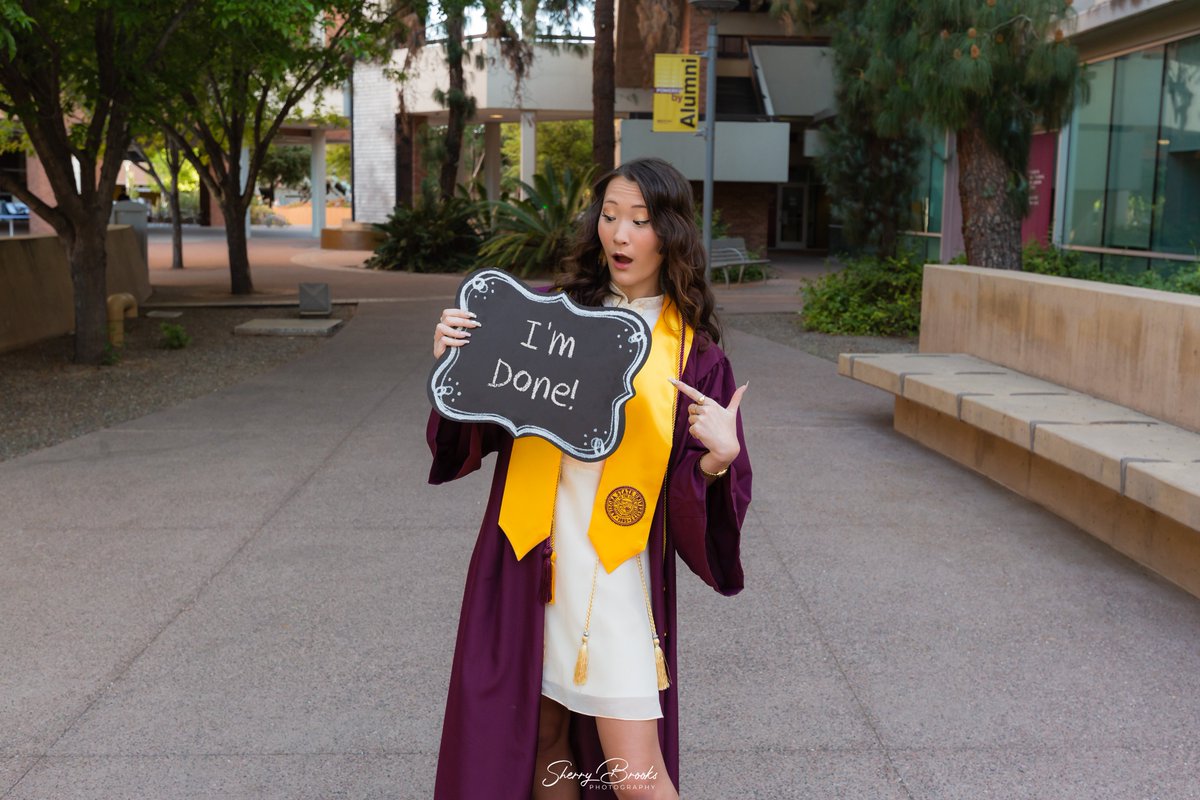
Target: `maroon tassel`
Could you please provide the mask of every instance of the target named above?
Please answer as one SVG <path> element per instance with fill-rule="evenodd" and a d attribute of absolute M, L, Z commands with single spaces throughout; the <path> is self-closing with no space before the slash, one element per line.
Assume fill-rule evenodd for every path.
<path fill-rule="evenodd" d="M 553 549 L 548 539 L 543 547 L 542 556 L 541 578 L 539 595 L 541 600 L 544 604 L 553 603 Z"/>

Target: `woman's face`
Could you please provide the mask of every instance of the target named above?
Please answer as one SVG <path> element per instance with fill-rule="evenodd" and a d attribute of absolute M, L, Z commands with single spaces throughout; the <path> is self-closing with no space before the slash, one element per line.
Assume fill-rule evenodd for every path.
<path fill-rule="evenodd" d="M 660 294 L 659 275 L 663 259 L 660 249 L 660 241 L 652 226 L 643 196 L 637 184 L 621 176 L 616 176 L 606 186 L 598 228 L 598 235 L 603 247 L 611 279 L 631 300 Z"/>

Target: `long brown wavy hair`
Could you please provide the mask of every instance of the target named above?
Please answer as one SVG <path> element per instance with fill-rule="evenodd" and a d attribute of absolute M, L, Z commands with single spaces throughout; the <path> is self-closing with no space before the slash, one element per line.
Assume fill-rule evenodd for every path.
<path fill-rule="evenodd" d="M 555 282 L 571 299 L 584 306 L 600 306 L 610 292 L 610 272 L 597 229 L 607 186 L 615 177 L 622 177 L 636 184 L 643 195 L 652 227 L 659 240 L 663 259 L 659 274 L 659 287 L 680 310 L 688 323 L 697 333 L 699 346 L 706 347 L 708 341 L 719 343 L 722 330 L 715 313 L 715 299 L 705 278 L 705 256 L 701 235 L 694 222 L 694 202 L 690 183 L 671 165 L 662 159 L 644 158 L 625 163 L 600 178 L 594 186 L 592 202 L 580 220 L 565 271 Z"/>

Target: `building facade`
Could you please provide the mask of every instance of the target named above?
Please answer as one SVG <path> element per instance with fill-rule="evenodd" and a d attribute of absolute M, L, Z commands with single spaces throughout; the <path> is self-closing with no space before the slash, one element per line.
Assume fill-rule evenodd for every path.
<path fill-rule="evenodd" d="M 1059 135 L 1054 241 L 1111 271 L 1172 270 L 1196 261 L 1200 243 L 1200 6 L 1184 1 L 1131 3 L 1109 1 L 1085 4 L 1077 17 L 1074 39 L 1086 65 L 1091 89 L 1079 101 L 1068 126 Z"/>
<path fill-rule="evenodd" d="M 1088 79 L 1088 89 L 1079 96 L 1069 120 L 1062 130 L 1036 132 L 1030 155 L 1031 208 L 1023 229 L 1023 240 L 1056 244 L 1107 270 L 1132 272 L 1153 269 L 1165 274 L 1195 262 L 1200 251 L 1200 71 L 1200 4 L 1186 0 L 1077 0 L 1065 30 L 1080 53 Z M 931 136 L 915 198 L 910 243 L 929 260 L 949 261 L 963 252 L 953 136 Z"/>
<path fill-rule="evenodd" d="M 769 247 L 822 249 L 828 246 L 829 206 L 813 165 L 817 142 L 815 121 L 833 112 L 833 79 L 827 40 L 790 33 L 760 3 L 743 0 L 737 9 L 718 18 L 719 52 L 717 65 L 715 205 L 731 236 L 744 237 L 749 248 L 762 251 Z M 435 95 L 447 85 L 442 46 L 432 41 L 416 52 L 397 50 L 388 64 L 359 64 L 354 75 L 353 151 L 355 160 L 355 220 L 382 223 L 395 205 L 411 202 L 423 177 L 417 147 L 422 126 L 445 124 L 446 114 Z M 591 118 L 591 43 L 579 40 L 570 48 L 538 46 L 531 71 L 518 86 L 499 55 L 496 41 L 474 41 L 472 50 L 483 58 L 466 65 L 467 88 L 477 103 L 472 123 L 485 126 L 485 179 L 490 197 L 498 194 L 500 161 L 499 123 L 521 123 L 521 178 L 530 183 L 535 170 L 537 122 Z M 615 27 L 617 163 L 643 156 L 660 156 L 673 164 L 700 188 L 705 166 L 703 138 L 691 133 L 657 133 L 652 130 L 653 53 L 704 53 L 709 19 L 682 0 L 655 8 L 656 17 L 646 18 L 634 2 L 618 2 Z M 701 118 L 706 119 L 704 73 L 701 69 Z M 400 84 L 390 77 L 402 71 L 407 78 Z"/>

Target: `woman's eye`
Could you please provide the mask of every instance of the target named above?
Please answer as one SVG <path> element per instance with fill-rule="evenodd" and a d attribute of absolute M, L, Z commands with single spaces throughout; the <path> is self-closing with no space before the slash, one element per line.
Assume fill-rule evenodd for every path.
<path fill-rule="evenodd" d="M 650 220 L 634 220 L 634 224 L 639 227 L 643 227 L 650 224 Z"/>
<path fill-rule="evenodd" d="M 616 217 L 611 215 L 605 214 L 601 214 L 602 219 L 610 223 L 615 221 Z"/>

